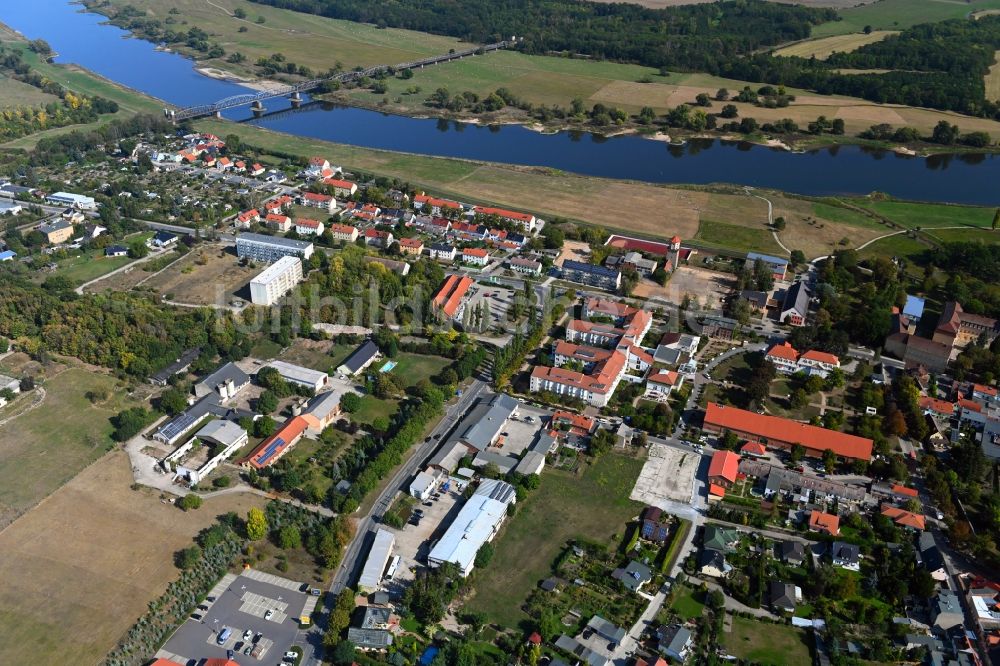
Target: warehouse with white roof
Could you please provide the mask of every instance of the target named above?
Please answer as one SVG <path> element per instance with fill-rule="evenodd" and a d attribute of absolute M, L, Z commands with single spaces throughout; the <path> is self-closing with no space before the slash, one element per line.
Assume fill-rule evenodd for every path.
<path fill-rule="evenodd" d="M 428 557 L 429 564 L 436 567 L 448 561 L 457 565 L 463 576 L 467 576 L 473 570 L 476 554 L 483 545 L 492 541 L 506 517 L 508 505 L 516 503 L 516 491 L 511 484 L 499 480 L 487 479 L 482 482 L 473 495 L 464 505 L 446 532 L 431 551 Z"/>
<path fill-rule="evenodd" d="M 394 535 L 385 529 L 379 528 L 358 582 L 358 591 L 362 593 L 376 591 L 379 587 L 393 550 L 395 543 Z"/>

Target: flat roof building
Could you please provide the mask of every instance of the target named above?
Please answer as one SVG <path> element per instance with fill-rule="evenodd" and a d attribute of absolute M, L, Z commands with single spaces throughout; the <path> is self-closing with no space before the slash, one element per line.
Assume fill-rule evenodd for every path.
<path fill-rule="evenodd" d="M 487 450 L 500 436 L 509 419 L 516 414 L 520 404 L 516 399 L 504 394 L 498 394 L 489 402 L 489 408 L 477 415 L 473 413 L 474 419 L 470 419 L 471 423 L 459 438 L 467 445 L 479 451 Z"/>
<path fill-rule="evenodd" d="M 56 192 L 46 196 L 46 201 L 54 205 L 70 205 L 85 210 L 92 210 L 96 208 L 96 203 L 95 198 L 74 193 L 62 192 Z"/>
<path fill-rule="evenodd" d="M 516 490 L 507 482 L 487 478 L 480 485 L 472 496 L 463 506 L 445 533 L 431 551 L 427 559 L 431 566 L 439 566 L 445 562 L 452 562 L 458 567 L 464 577 L 473 570 L 476 554 L 483 545 L 492 541 L 506 517 L 508 505 L 516 503 Z"/>
<path fill-rule="evenodd" d="M 619 289 L 621 282 L 621 272 L 610 268 L 572 260 L 565 260 L 561 268 L 562 277 L 567 280 L 613 291 Z"/>
<path fill-rule="evenodd" d="M 251 300 L 253 304 L 268 306 L 272 305 L 293 289 L 303 279 L 303 269 L 301 260 L 296 256 L 287 255 L 280 258 L 261 272 L 250 281 L 250 288 Z"/>
<path fill-rule="evenodd" d="M 358 592 L 363 593 L 372 592 L 378 589 L 395 545 L 395 539 L 393 534 L 383 528 L 379 528 L 364 566 L 358 582 Z"/>
<path fill-rule="evenodd" d="M 251 260 L 272 263 L 285 256 L 297 256 L 304 260 L 310 259 L 314 251 L 314 247 L 311 242 L 253 233 L 245 233 L 238 235 L 236 241 L 237 253 L 240 258 L 246 258 Z"/>
<path fill-rule="evenodd" d="M 288 382 L 311 389 L 318 392 L 327 385 L 329 377 L 325 372 L 319 371 L 278 360 L 266 363 L 265 367 L 269 367 L 274 369 Z"/>

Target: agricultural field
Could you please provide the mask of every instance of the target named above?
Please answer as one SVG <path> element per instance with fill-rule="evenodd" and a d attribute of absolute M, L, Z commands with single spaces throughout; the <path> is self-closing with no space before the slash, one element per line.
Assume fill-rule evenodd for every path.
<path fill-rule="evenodd" d="M 574 98 L 580 97 L 587 108 L 598 103 L 636 114 L 646 105 L 662 114 L 681 104 L 694 105 L 697 94 L 704 93 L 714 96 L 721 87 L 733 93 L 748 85 L 755 89 L 761 84 L 722 78 L 702 73 L 671 73 L 664 78 L 655 69 L 633 65 L 545 56 L 535 56 L 513 51 L 502 51 L 417 70 L 412 79 L 388 78 L 386 94 L 378 94 L 366 89 L 353 89 L 337 93 L 332 97 L 367 106 L 381 107 L 403 114 L 427 114 L 427 100 L 438 88 L 445 87 L 453 94 L 470 91 L 483 98 L 501 86 L 531 103 L 568 108 Z M 733 101 L 741 117 L 752 117 L 763 123 L 789 118 L 804 126 L 821 115 L 843 119 L 848 133 L 857 133 L 877 123 L 913 126 L 928 133 L 940 119 L 949 119 L 965 131 L 982 130 L 1000 138 L 1000 122 L 897 105 L 881 105 L 851 97 L 818 95 L 805 90 L 788 88 L 797 98 L 788 107 L 771 109 Z M 721 103 L 714 102 L 708 110 L 721 107 Z"/>
<path fill-rule="evenodd" d="M 202 246 L 194 249 L 167 269 L 146 281 L 144 286 L 155 290 L 169 300 L 196 305 L 228 304 L 234 297 L 249 300 L 249 281 L 265 267 L 242 266 L 231 248 Z"/>
<path fill-rule="evenodd" d="M 732 632 L 722 634 L 723 642 L 727 652 L 741 659 L 768 666 L 779 666 L 785 664 L 807 664 L 811 662 L 810 651 L 811 638 L 802 630 L 787 625 L 766 623 L 742 617 L 734 616 L 732 620 Z"/>
<path fill-rule="evenodd" d="M 991 208 L 943 204 L 929 204 L 894 201 L 880 201 L 861 200 L 854 202 L 859 206 L 869 209 L 903 227 L 913 229 L 924 229 L 946 227 L 962 227 L 987 229 L 991 227 L 995 209 Z"/>
<path fill-rule="evenodd" d="M 26 106 L 36 106 L 45 104 L 58 100 L 55 96 L 43 92 L 35 87 L 4 75 L 0 75 L 0 110 Z"/>
<path fill-rule="evenodd" d="M 131 490 L 132 476 L 127 455 L 117 451 L 99 460 L 0 534 L 0 627 L 0 663 L 11 664 L 99 663 L 132 623 L 147 610 L 147 603 L 163 593 L 168 583 L 179 576 L 172 557 L 177 550 L 189 546 L 196 532 L 214 522 L 216 516 L 232 510 L 244 516 L 251 505 L 263 505 L 264 499 L 249 494 L 231 494 L 209 499 L 200 509 L 186 513 L 160 500 L 157 494 L 147 489 Z"/>
<path fill-rule="evenodd" d="M 474 597 L 466 604 L 465 611 L 485 613 L 490 621 L 512 628 L 527 617 L 520 608 L 532 590 L 548 573 L 555 557 L 568 541 L 579 537 L 614 546 L 630 520 L 637 516 L 643 505 L 628 499 L 643 464 L 643 460 L 609 453 L 595 464 L 587 466 L 580 475 L 547 468 L 543 473 L 540 486 L 523 503 L 519 502 L 517 514 L 510 519 L 495 542 L 496 554 L 489 566 L 478 572 Z"/>
<path fill-rule="evenodd" d="M 784 253 L 774 239 L 772 233 L 766 227 L 754 228 L 750 226 L 741 226 L 713 220 L 703 219 L 694 240 L 700 245 L 717 248 L 738 247 L 745 248 L 749 251 L 754 251 L 772 254 L 779 254 Z"/>
<path fill-rule="evenodd" d="M 202 0 L 112 0 L 115 6 L 133 6 L 145 11 L 148 16 L 166 20 L 170 11 L 177 9 L 183 18 L 182 24 L 196 25 L 212 35 L 212 41 L 219 43 L 228 53 L 241 52 L 249 64 L 259 59 L 280 51 L 288 62 L 307 66 L 317 72 L 326 71 L 339 61 L 347 68 L 404 62 L 470 47 L 457 39 L 397 29 L 379 29 L 374 25 L 333 19 L 256 4 L 243 0 L 216 0 L 208 4 Z M 211 67 L 244 76 L 254 77 L 253 68 L 230 63 L 223 59 L 199 61 Z M 237 8 L 246 12 L 247 18 L 242 20 L 233 15 Z M 263 17 L 264 23 L 257 23 L 258 17 Z"/>
<path fill-rule="evenodd" d="M 879 30 L 866 34 L 862 32 L 842 35 L 835 35 L 817 39 L 807 40 L 786 46 L 774 52 L 774 55 L 792 57 L 813 58 L 824 60 L 835 53 L 849 53 L 865 45 L 881 41 L 891 35 L 898 34 L 898 31 Z"/>
<path fill-rule="evenodd" d="M 80 367 L 50 364 L 39 377 L 39 387 L 23 395 L 0 411 L 0 528 L 24 513 L 71 479 L 82 469 L 105 454 L 112 444 L 110 437 L 113 427 L 108 419 L 119 411 L 137 404 L 125 397 L 125 392 L 112 376 Z M 21 374 L 16 358 L 25 355 L 17 354 L 5 361 L 0 371 L 19 378 Z M 85 396 L 90 392 L 100 395 L 92 402 Z"/>
<path fill-rule="evenodd" d="M 947 0 L 879 0 L 871 4 L 843 9 L 840 14 L 842 20 L 823 24 L 813 29 L 813 36 L 817 37 L 862 32 L 867 25 L 876 30 L 901 30 L 921 23 L 934 22 L 965 17 L 980 11 L 1000 8 L 1000 0 L 973 0 L 969 2 L 955 2 Z"/>

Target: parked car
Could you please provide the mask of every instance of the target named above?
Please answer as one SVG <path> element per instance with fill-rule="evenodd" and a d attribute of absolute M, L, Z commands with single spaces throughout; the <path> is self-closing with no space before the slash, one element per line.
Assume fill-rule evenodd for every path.
<path fill-rule="evenodd" d="M 244 641 L 250 641 L 253 635 L 253 631 L 249 629 L 248 629 L 244 632 L 243 637 L 242 637 Z"/>
<path fill-rule="evenodd" d="M 272 609 L 268 609 L 265 613 L 264 618 L 265 620 L 269 620 L 273 615 L 274 611 Z"/>

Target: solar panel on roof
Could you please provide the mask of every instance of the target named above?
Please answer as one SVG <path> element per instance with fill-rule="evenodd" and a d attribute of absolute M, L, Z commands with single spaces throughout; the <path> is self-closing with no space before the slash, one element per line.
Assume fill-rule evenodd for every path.
<path fill-rule="evenodd" d="M 278 450 L 285 446 L 285 440 L 279 437 L 266 448 L 258 458 L 257 461 L 260 465 L 264 465 L 271 457 L 275 455 Z"/>

